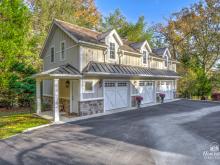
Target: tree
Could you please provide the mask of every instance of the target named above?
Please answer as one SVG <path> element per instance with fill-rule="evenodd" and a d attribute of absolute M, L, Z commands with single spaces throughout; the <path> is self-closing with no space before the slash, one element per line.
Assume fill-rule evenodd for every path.
<path fill-rule="evenodd" d="M 135 24 L 133 23 L 128 22 L 125 16 L 124 17 L 119 9 L 116 9 L 114 12 L 109 14 L 109 16 L 105 17 L 103 23 L 104 30 L 106 31 L 110 29 L 116 29 L 116 30 L 122 38 L 126 38 L 130 41 L 137 42 L 147 40 L 150 42 L 151 40 L 152 34 L 153 34 L 151 29 L 148 26 L 147 28 L 147 24 L 145 21 L 144 16 L 139 17 L 137 22 Z"/>
<path fill-rule="evenodd" d="M 33 25 L 33 30 L 34 34 L 33 43 L 37 44 L 34 46 L 36 54 L 39 54 L 40 50 L 41 50 L 42 46 L 50 27 L 52 20 L 55 18 L 75 24 L 85 27 L 92 28 L 96 28 L 100 22 L 100 14 L 97 9 L 95 5 L 93 0 L 49 0 L 51 1 L 45 0 L 28 0 L 29 5 L 33 14 L 33 19 L 32 17 Z"/>
<path fill-rule="evenodd" d="M 33 57 L 29 46 L 30 37 L 30 32 L 31 28 L 30 23 L 31 14 L 28 7 L 26 5 L 22 0 L 4 0 L 0 2 L 0 31 L 1 29 L 0 36 L 1 40 L 0 41 L 0 96 L 0 102 L 5 102 L 6 105 L 9 106 L 14 104 L 18 98 L 18 93 L 12 88 L 20 81 L 25 81 L 27 86 L 30 82 L 25 80 L 27 75 L 25 72 L 21 75 L 18 74 L 14 68 L 15 64 L 21 64 L 25 66 L 28 62 L 28 66 L 32 66 Z M 33 70 L 33 68 L 29 67 L 29 70 Z"/>
<path fill-rule="evenodd" d="M 178 59 L 180 60 L 182 67 L 181 71 L 183 75 L 187 75 L 188 71 L 193 71 L 196 75 L 196 84 L 195 88 L 196 90 L 193 94 L 200 96 L 208 95 L 211 91 L 210 84 L 211 83 L 210 78 L 211 74 L 210 73 L 211 68 L 213 67 L 220 56 L 220 4 L 218 0 L 208 0 L 203 3 L 198 3 L 193 5 L 189 8 L 185 8 L 178 12 L 173 14 L 166 27 L 161 28 L 161 34 L 167 42 L 171 47 L 171 51 L 174 56 L 178 55 Z"/>

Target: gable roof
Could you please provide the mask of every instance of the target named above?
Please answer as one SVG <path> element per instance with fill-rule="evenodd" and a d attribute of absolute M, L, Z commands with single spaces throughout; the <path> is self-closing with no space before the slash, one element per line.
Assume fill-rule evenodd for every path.
<path fill-rule="evenodd" d="M 98 36 L 102 33 L 86 28 L 73 24 L 59 20 L 55 19 L 54 22 L 63 29 L 66 30 L 69 34 L 70 35 L 74 37 L 79 41 L 81 40 L 82 41 L 94 43 L 99 44 L 104 44 L 104 43 L 99 41 L 98 38 Z"/>
<path fill-rule="evenodd" d="M 152 52 L 156 54 L 157 55 L 162 57 L 167 49 L 169 48 L 165 47 L 163 48 L 156 48 L 152 49 Z"/>
<path fill-rule="evenodd" d="M 107 44 L 106 46 L 104 38 L 110 34 L 110 33 L 114 32 L 118 33 L 113 29 L 111 29 L 103 33 L 83 27 L 73 24 L 63 21 L 56 19 L 54 19 L 49 33 L 47 39 L 48 39 L 52 28 L 54 28 L 54 24 L 55 25 L 61 29 L 63 31 L 72 39 L 77 43 L 83 43 L 94 44 L 98 45 L 102 47 L 107 47 Z M 151 51 L 151 49 L 147 41 L 139 42 L 131 42 L 125 39 L 120 38 L 120 36 L 118 36 L 120 39 L 120 44 L 121 42 L 120 49 L 122 50 L 133 53 L 140 54 L 141 56 L 140 50 L 143 45 L 147 44 L 147 46 Z M 157 48 L 159 49 L 154 49 L 152 50 L 152 54 L 161 58 L 166 50 L 168 48 Z M 42 48 L 41 57 L 46 45 L 47 40 L 46 39 L 44 46 L 43 50 Z"/>
<path fill-rule="evenodd" d="M 72 65 L 67 63 L 67 64 L 62 65 L 55 68 L 44 71 L 40 73 L 36 74 L 31 77 L 33 77 L 37 78 L 38 77 L 49 76 L 51 77 L 59 75 L 71 77 L 81 77 L 81 73 L 73 66 Z"/>
<path fill-rule="evenodd" d="M 157 69 L 142 67 L 125 65 L 113 64 L 107 63 L 95 62 L 91 61 L 85 68 L 83 71 L 83 74 L 92 75 L 98 75 L 102 76 L 106 75 L 111 76 L 119 76 L 136 77 L 134 76 L 141 77 L 165 77 L 176 78 L 180 76 L 174 71 L 170 70 L 168 70 Z"/>

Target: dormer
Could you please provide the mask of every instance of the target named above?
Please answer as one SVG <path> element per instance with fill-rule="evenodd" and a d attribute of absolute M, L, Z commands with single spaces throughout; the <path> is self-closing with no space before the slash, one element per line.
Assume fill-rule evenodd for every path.
<path fill-rule="evenodd" d="M 152 51 L 147 41 L 143 41 L 143 42 L 132 43 L 130 46 L 139 51 L 139 52 L 142 56 L 141 62 L 142 60 L 142 65 L 147 66 L 149 66 L 149 55 Z"/>
<path fill-rule="evenodd" d="M 169 60 L 171 60 L 171 55 L 169 49 L 166 47 L 162 48 L 153 49 L 152 52 L 160 58 L 163 58 L 164 60 L 164 68 L 168 68 L 169 66 Z"/>
<path fill-rule="evenodd" d="M 118 61 L 119 56 L 118 58 L 119 49 L 123 44 L 122 40 L 115 29 L 113 29 L 101 34 L 99 37 L 98 35 L 98 39 L 103 42 L 107 45 L 107 59 L 110 61 L 114 61 L 112 62 Z"/>

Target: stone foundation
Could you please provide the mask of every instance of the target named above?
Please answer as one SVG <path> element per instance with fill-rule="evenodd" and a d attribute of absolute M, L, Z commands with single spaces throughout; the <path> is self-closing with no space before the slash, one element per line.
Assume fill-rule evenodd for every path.
<path fill-rule="evenodd" d="M 53 109 L 52 110 L 53 106 L 53 97 L 51 96 L 43 96 L 42 99 L 42 111 L 52 111 Z M 60 98 L 59 100 L 60 108 L 60 112 L 65 112 L 69 113 L 70 111 L 70 101 L 68 99 Z"/>
<path fill-rule="evenodd" d="M 79 104 L 80 112 L 80 116 L 84 116 L 93 114 L 100 113 L 104 112 L 104 101 L 102 100 L 95 100 L 91 101 L 87 101 L 81 102 Z"/>

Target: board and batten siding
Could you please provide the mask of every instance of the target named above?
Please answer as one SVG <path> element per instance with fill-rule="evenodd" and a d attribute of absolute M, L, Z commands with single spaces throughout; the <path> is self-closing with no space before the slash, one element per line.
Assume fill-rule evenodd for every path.
<path fill-rule="evenodd" d="M 48 70 L 59 66 L 68 63 L 72 65 L 76 68 L 79 69 L 79 48 L 73 40 L 65 33 L 58 28 L 55 28 L 53 32 L 48 45 L 46 48 L 45 54 L 43 54 L 43 68 L 44 70 Z M 60 59 L 61 53 L 61 42 L 64 41 L 65 43 L 65 59 L 63 60 Z M 55 52 L 54 62 L 51 62 L 51 47 L 54 46 Z"/>
<path fill-rule="evenodd" d="M 66 87 L 66 80 L 59 80 L 59 97 L 67 99 L 69 99 L 70 91 L 69 92 L 69 87 Z M 53 80 L 44 80 L 43 83 L 43 96 L 51 96 L 52 98 L 53 94 Z"/>
<path fill-rule="evenodd" d="M 84 69 L 90 61 L 103 62 L 104 62 L 104 53 L 102 49 L 93 48 L 84 46 L 82 46 L 82 52 L 81 57 L 82 61 L 81 65 L 82 63 L 82 69 Z"/>
<path fill-rule="evenodd" d="M 139 57 L 127 54 L 124 54 L 121 58 L 121 64 L 124 65 L 139 66 L 143 65 L 142 64 L 141 61 L 141 57 Z"/>
<path fill-rule="evenodd" d="M 98 79 L 91 79 L 93 80 L 89 79 L 85 79 L 81 82 L 83 82 L 82 85 L 84 85 L 84 81 L 93 81 L 94 85 L 94 92 L 90 93 L 84 93 L 84 89 L 83 91 L 84 86 L 82 86 L 82 92 L 83 90 L 82 96 L 84 100 L 88 99 L 92 99 L 101 98 L 103 97 L 103 88 L 102 83 L 100 86 L 100 80 Z"/>

